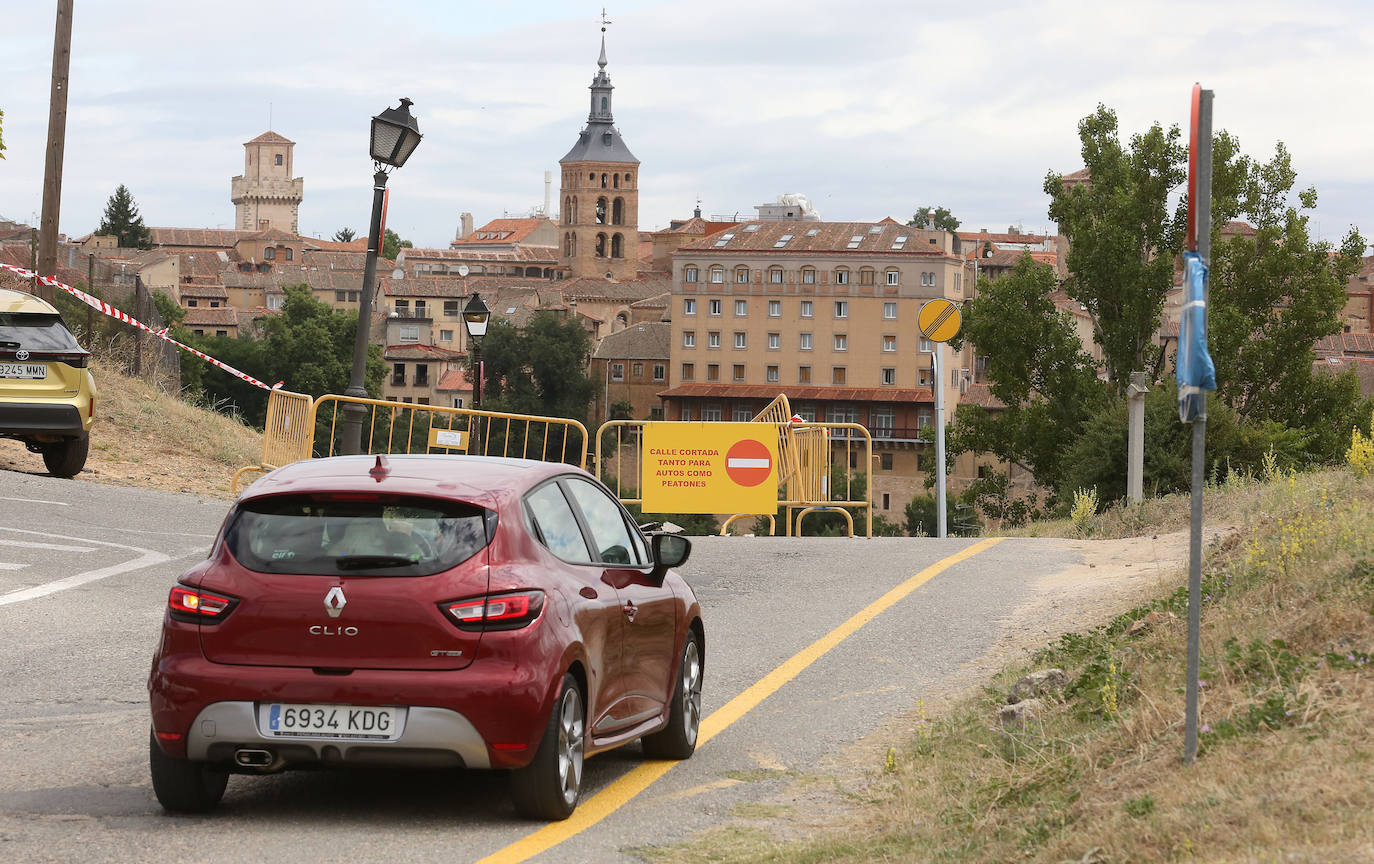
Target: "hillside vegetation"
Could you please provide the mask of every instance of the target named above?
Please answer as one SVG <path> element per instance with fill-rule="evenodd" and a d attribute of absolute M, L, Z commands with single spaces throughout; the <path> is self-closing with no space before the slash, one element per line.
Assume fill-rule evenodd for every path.
<path fill-rule="evenodd" d="M 91 446 L 86 468 L 75 480 L 192 493 L 216 497 L 231 497 L 230 482 L 234 472 L 245 465 L 256 464 L 261 454 L 262 435 L 233 418 L 186 403 L 141 379 L 126 376 L 97 361 L 91 368 L 99 389 Z M 22 443 L 0 439 L 0 469 L 45 474 L 42 456 L 28 452 Z"/>
<path fill-rule="evenodd" d="M 770 821 L 746 818 L 684 846 L 642 850 L 656 861 L 807 862 L 937 861 L 1128 862 L 1191 860 L 1237 862 L 1374 861 L 1374 663 L 1374 478 L 1346 467 L 1299 475 L 1271 467 L 1264 478 L 1237 476 L 1207 490 L 1210 511 L 1230 517 L 1230 530 L 1204 552 L 1200 754 L 1192 766 L 1182 763 L 1187 592 L 1185 571 L 1173 582 L 1178 588 L 1091 631 L 1069 634 L 1035 654 L 1032 663 L 1013 665 L 940 717 L 914 716 L 910 730 L 860 784 L 841 790 L 855 805 L 843 829 L 825 829 L 803 841 L 777 841 Z M 1057 526 L 1061 534 L 1143 533 L 1187 523 L 1187 496 L 1174 496 Z M 1030 670 L 1063 669 L 1068 682 L 1022 722 L 999 720 L 1010 686 Z"/>

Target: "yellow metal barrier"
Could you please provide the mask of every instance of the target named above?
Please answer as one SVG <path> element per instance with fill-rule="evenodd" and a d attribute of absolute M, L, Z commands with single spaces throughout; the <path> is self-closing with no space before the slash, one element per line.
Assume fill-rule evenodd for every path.
<path fill-rule="evenodd" d="M 461 453 L 570 463 L 585 468 L 587 452 L 587 431 L 581 422 L 569 419 L 417 404 L 327 394 L 314 401 L 314 415 L 320 424 L 327 423 L 327 435 L 319 449 L 323 456 L 335 455 L 342 418 L 341 405 L 361 404 L 368 412 L 363 424 L 362 453 Z"/>
<path fill-rule="evenodd" d="M 237 493 L 240 477 L 249 472 L 264 473 L 293 462 L 310 458 L 314 432 L 314 403 L 310 395 L 275 389 L 269 395 L 264 432 L 263 451 L 259 464 L 242 468 L 235 473 L 231 483 L 231 491 Z"/>

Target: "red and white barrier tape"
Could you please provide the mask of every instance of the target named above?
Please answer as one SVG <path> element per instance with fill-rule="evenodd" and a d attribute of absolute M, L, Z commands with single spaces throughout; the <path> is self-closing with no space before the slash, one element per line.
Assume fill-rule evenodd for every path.
<path fill-rule="evenodd" d="M 30 279 L 37 278 L 40 282 L 67 292 L 83 302 L 109 316 L 145 331 L 237 377 L 263 389 L 269 390 L 281 388 L 284 382 L 270 386 L 192 347 L 171 338 L 168 334 L 168 329 L 155 330 L 111 305 L 85 292 L 65 284 L 51 277 L 42 276 L 28 270 L 0 262 L 0 269 L 11 271 L 21 277 Z"/>

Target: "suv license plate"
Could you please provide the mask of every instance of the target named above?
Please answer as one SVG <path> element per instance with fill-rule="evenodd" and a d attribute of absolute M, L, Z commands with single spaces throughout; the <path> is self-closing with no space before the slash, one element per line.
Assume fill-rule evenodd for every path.
<path fill-rule="evenodd" d="M 395 740 L 400 734 L 401 709 L 390 707 L 365 707 L 342 705 L 322 705 L 270 703 L 260 705 L 259 724 L 263 734 L 275 737 L 295 737 L 355 739 L 364 740 Z"/>
<path fill-rule="evenodd" d="M 0 363 L 0 377 L 5 378 L 36 379 L 42 379 L 46 377 L 46 364 L 40 363 Z"/>

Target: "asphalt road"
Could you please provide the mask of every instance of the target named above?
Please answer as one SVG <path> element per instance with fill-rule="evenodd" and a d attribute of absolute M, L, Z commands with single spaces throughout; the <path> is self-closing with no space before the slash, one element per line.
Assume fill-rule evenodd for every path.
<path fill-rule="evenodd" d="M 222 501 L 0 471 L 0 862 L 474 861 L 501 851 L 539 827 L 516 818 L 499 775 L 476 772 L 327 772 L 232 778 L 220 810 L 206 817 L 169 817 L 157 806 L 148 779 L 146 678 L 168 590 L 180 572 L 205 555 L 228 506 Z M 822 773 L 842 749 L 955 679 L 961 666 L 988 652 L 999 636 L 998 620 L 1023 603 L 1036 580 L 1077 561 L 1053 540 L 1007 540 L 949 568 L 873 619 L 604 820 L 530 859 L 541 862 L 637 861 L 633 847 L 684 840 L 729 818 L 739 804 L 760 800 L 786 782 L 779 772 Z M 701 598 L 707 631 L 705 714 L 709 714 L 913 574 L 972 544 L 971 540 L 703 538 L 682 572 Z M 634 745 L 588 761 L 584 801 L 642 763 Z"/>

